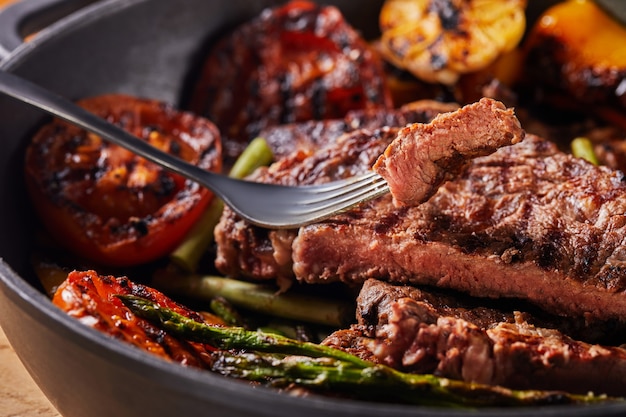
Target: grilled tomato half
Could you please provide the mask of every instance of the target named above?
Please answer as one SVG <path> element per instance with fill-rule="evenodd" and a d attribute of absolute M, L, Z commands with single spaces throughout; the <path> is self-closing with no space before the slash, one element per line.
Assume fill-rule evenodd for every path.
<path fill-rule="evenodd" d="M 102 265 L 115 266 L 130 266 L 152 261 L 168 253 L 178 244 L 202 213 L 212 197 L 208 190 L 95 135 L 56 118 L 36 133 L 26 152 L 25 173 L 27 188 L 35 208 L 47 230 L 64 246 L 76 254 Z M 221 170 L 221 144 L 219 131 L 210 121 L 187 112 L 181 112 L 161 102 L 122 95 L 106 95 L 78 101 L 80 106 L 116 124 L 158 148 L 205 169 L 213 171 Z"/>

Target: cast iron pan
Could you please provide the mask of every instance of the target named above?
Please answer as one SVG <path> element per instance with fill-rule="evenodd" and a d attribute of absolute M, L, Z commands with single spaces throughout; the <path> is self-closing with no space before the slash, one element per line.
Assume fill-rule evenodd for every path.
<path fill-rule="evenodd" d="M 613 404 L 590 407 L 552 407 L 525 409 L 485 409 L 474 411 L 440 409 L 349 401 L 322 397 L 296 398 L 263 388 L 253 388 L 246 383 L 169 363 L 107 337 L 83 325 L 56 309 L 39 288 L 27 265 L 33 218 L 22 185 L 22 160 L 26 141 L 44 118 L 41 113 L 2 95 L 0 99 L 0 325 L 32 376 L 64 417 L 187 416 L 376 416 L 461 416 L 476 414 L 488 416 L 605 416 L 626 414 L 626 404 Z M 18 74 L 72 99 L 105 93 L 119 92 L 155 98 L 177 104 L 184 100 L 184 92 L 210 39 L 258 13 L 265 7 L 280 2 L 269 0 L 108 0 L 95 3 L 85 0 L 25 0 L 6 14 L 0 15 L 0 40 L 7 51 L 16 48 L 0 62 L 1 69 Z M 335 2 L 352 22 L 369 36 L 375 34 L 379 0 L 344 0 Z M 28 28 L 38 29 L 60 15 L 86 4 L 86 6 L 42 30 L 31 42 L 23 44 L 21 38 Z"/>

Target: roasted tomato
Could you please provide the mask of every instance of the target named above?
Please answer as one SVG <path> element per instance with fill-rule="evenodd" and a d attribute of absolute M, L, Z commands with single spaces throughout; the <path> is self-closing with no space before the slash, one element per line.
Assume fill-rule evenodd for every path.
<path fill-rule="evenodd" d="M 267 126 L 315 119 L 340 118 L 353 109 L 392 107 L 391 96 L 385 84 L 382 60 L 370 45 L 345 20 L 337 8 L 304 1 L 292 1 L 283 6 L 265 10 L 259 17 L 238 27 L 215 44 L 205 61 L 203 71 L 196 85 L 190 105 L 190 110 L 207 117 L 216 123 L 224 137 L 225 155 L 234 158 L 244 148 L 246 143 Z"/>
<path fill-rule="evenodd" d="M 25 164 L 26 183 L 35 208 L 48 231 L 63 245 L 78 255 L 103 265 L 118 266 L 130 266 L 152 261 L 168 253 L 178 244 L 201 214 L 213 196 L 209 191 L 195 183 L 170 172 L 118 146 L 107 142 L 98 136 L 59 120 L 54 120 L 37 132 L 27 150 Z M 180 112 L 161 102 L 120 95 L 107 95 L 79 101 L 82 107 L 120 126 L 158 148 L 208 170 L 221 171 L 221 144 L 218 130 L 211 122 L 187 112 Z"/>
<path fill-rule="evenodd" d="M 94 271 L 72 271 L 53 296 L 53 303 L 59 308 L 88 326 L 138 347 L 160 357 L 192 367 L 209 368 L 211 361 L 210 353 L 215 349 L 205 344 L 181 341 L 143 319 L 135 316 L 121 301 L 116 295 L 134 295 L 149 299 L 163 307 L 169 308 L 184 316 L 199 322 L 205 322 L 203 316 L 175 302 L 160 292 L 149 287 L 133 282 L 126 277 L 117 277 L 98 274 Z"/>

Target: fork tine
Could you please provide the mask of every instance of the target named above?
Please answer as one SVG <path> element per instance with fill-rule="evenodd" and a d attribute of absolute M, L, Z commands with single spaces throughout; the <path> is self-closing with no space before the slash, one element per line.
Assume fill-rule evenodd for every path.
<path fill-rule="evenodd" d="M 325 198 L 326 196 L 321 197 L 316 200 L 312 200 L 307 202 L 301 202 L 293 207 L 290 213 L 300 215 L 309 214 L 313 216 L 316 213 L 332 212 L 344 210 L 364 201 L 370 200 L 388 192 L 388 185 L 382 177 L 377 177 L 375 181 L 364 184 L 361 187 L 338 194 L 332 198 Z"/>
<path fill-rule="evenodd" d="M 369 171 L 362 174 L 352 176 L 343 180 L 338 180 L 330 182 L 323 184 L 315 185 L 311 187 L 316 194 L 329 193 L 338 190 L 340 191 L 360 186 L 361 184 L 371 182 L 371 180 L 377 179 L 380 175 L 373 171 Z"/>
<path fill-rule="evenodd" d="M 316 204 L 322 201 L 332 200 L 344 196 L 348 194 L 357 192 L 373 185 L 380 184 L 383 179 L 377 173 L 370 173 L 361 175 L 338 181 L 334 181 L 330 183 L 301 188 L 302 193 L 299 204 Z"/>

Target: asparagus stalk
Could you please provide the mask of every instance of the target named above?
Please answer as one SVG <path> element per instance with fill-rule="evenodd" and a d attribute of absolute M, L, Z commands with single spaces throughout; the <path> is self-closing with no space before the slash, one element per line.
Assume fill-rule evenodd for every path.
<path fill-rule="evenodd" d="M 208 344 L 221 349 L 251 349 L 256 351 L 289 354 L 302 354 L 312 357 L 325 357 L 337 359 L 364 367 L 368 363 L 355 356 L 340 350 L 329 347 L 308 342 L 301 342 L 275 334 L 268 334 L 256 331 L 250 331 L 240 327 L 229 327 L 221 328 L 201 323 L 177 313 L 170 309 L 161 307 L 152 301 L 140 297 L 129 295 L 118 295 L 121 300 L 135 315 L 156 323 L 165 330 L 187 340 Z"/>
<path fill-rule="evenodd" d="M 241 179 L 249 175 L 259 167 L 269 165 L 273 159 L 273 153 L 266 141 L 262 138 L 258 137 L 251 141 L 232 167 L 229 173 L 230 177 Z"/>
<path fill-rule="evenodd" d="M 292 384 L 314 389 L 329 390 L 346 393 L 368 399 L 402 400 L 409 403 L 454 406 L 517 406 L 551 404 L 590 403 L 608 400 L 605 396 L 576 395 L 558 391 L 524 390 L 513 390 L 502 387 L 471 383 L 433 376 L 402 373 L 389 367 L 370 362 L 338 349 L 237 328 L 223 328 L 210 326 L 185 317 L 146 299 L 128 295 L 119 295 L 122 302 L 136 315 L 151 321 L 174 335 L 188 340 L 210 344 L 222 350 L 215 353 L 213 370 L 222 374 L 248 380 L 286 386 Z M 247 352 L 235 354 L 224 350 L 241 349 Z"/>
<path fill-rule="evenodd" d="M 210 301 L 214 297 L 221 296 L 236 307 L 247 309 L 268 315 L 310 323 L 320 324 L 335 327 L 343 327 L 354 319 L 354 305 L 349 302 L 318 297 L 290 292 L 284 293 L 278 293 L 274 287 L 215 276 L 203 276 L 192 274 L 177 274 L 176 272 L 163 270 L 154 274 L 152 285 L 163 291 Z"/>
<path fill-rule="evenodd" d="M 190 273 L 195 271 L 205 250 L 214 239 L 213 231 L 221 216 L 224 205 L 221 199 L 213 198 L 209 206 L 189 233 L 174 251 L 170 255 L 170 261 L 185 271 Z"/>
<path fill-rule="evenodd" d="M 300 356 L 283 357 L 272 355 L 250 352 L 242 354 L 221 351 L 214 353 L 215 359 L 211 370 L 224 375 L 252 381 L 269 383 L 275 386 L 287 386 L 294 383 L 307 388 L 347 394 L 355 398 L 384 401 L 398 401 L 411 404 L 454 407 L 521 406 L 563 404 L 579 404 L 606 401 L 606 397 L 599 397 L 591 395 L 575 395 L 557 391 L 527 390 L 512 390 L 503 387 L 469 383 L 425 374 L 413 374 L 403 373 L 383 365 L 369 364 L 364 367 L 352 366 L 340 360 L 330 360 L 326 358 L 312 358 Z"/>
<path fill-rule="evenodd" d="M 230 303 L 222 297 L 214 297 L 210 302 L 210 307 L 212 312 L 223 320 L 227 324 L 231 326 L 238 326 L 243 327 L 243 320 L 239 313 L 234 309 Z"/>
<path fill-rule="evenodd" d="M 203 253 L 206 249 L 213 239 L 213 231 L 221 216 L 223 209 L 223 203 L 219 198 L 214 198 L 202 217 L 196 224 L 183 241 L 170 255 L 170 260 L 184 271 L 191 272 L 195 272 Z M 263 138 L 254 138 L 246 148 L 237 160 L 231 169 L 229 176 L 240 179 L 250 174 L 260 166 L 268 165 L 273 159 L 273 153 Z"/>
<path fill-rule="evenodd" d="M 589 138 L 583 137 L 578 137 L 571 141 L 571 147 L 572 153 L 575 157 L 582 158 L 595 165 L 599 165 L 599 162 L 593 148 L 593 144 Z"/>

